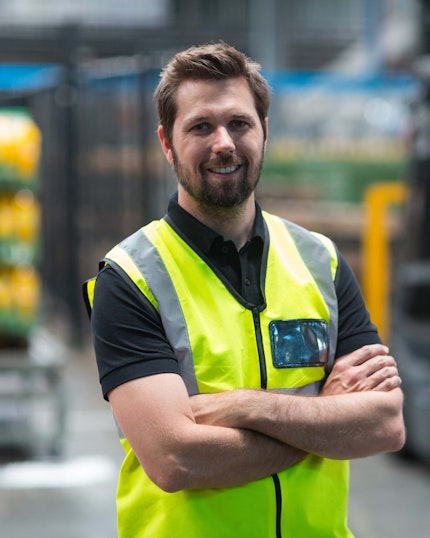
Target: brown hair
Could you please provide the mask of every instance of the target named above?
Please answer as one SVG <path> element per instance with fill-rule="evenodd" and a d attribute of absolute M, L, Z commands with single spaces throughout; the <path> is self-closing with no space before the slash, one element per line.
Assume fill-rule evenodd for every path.
<path fill-rule="evenodd" d="M 161 72 L 159 83 L 154 93 L 154 98 L 160 123 L 163 127 L 166 138 L 171 143 L 174 122 L 177 114 L 176 93 L 181 82 L 188 80 L 221 80 L 226 78 L 243 77 L 247 80 L 254 99 L 257 112 L 263 127 L 264 134 L 267 135 L 264 122 L 267 115 L 270 102 L 270 90 L 267 82 L 260 73 L 260 65 L 249 58 L 244 54 L 233 47 L 223 42 L 192 47 L 182 52 L 177 53 Z"/>

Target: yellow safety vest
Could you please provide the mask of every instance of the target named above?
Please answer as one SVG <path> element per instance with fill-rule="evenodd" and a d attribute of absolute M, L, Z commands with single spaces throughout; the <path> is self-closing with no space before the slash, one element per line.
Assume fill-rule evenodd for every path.
<path fill-rule="evenodd" d="M 247 388 L 274 390 L 281 389 L 295 393 L 316 396 L 323 380 L 333 361 L 337 337 L 337 300 L 333 281 L 337 266 L 337 258 L 333 243 L 323 236 L 309 232 L 287 221 L 263 212 L 268 235 L 267 267 L 263 276 L 265 303 L 260 309 L 245 306 L 191 247 L 174 230 L 165 219 L 152 222 L 112 249 L 103 262 L 123 270 L 159 312 L 168 339 L 175 351 L 189 395 Z M 347 527 L 347 511 L 349 468 L 348 462 L 308 455 L 303 461 L 276 475 L 238 487 L 213 489 L 187 490 L 171 493 L 162 492 L 145 474 L 127 440 L 123 438 L 122 443 L 126 453 L 119 479 L 117 498 L 119 538 L 348 538 L 353 536 Z M 94 286 L 89 283 L 89 304 Z M 291 354 L 291 341 L 296 352 Z"/>

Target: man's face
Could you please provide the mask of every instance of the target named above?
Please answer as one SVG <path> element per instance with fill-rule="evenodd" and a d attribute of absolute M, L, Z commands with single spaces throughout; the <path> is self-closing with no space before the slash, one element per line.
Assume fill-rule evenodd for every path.
<path fill-rule="evenodd" d="M 164 152 L 174 168 L 181 188 L 193 199 L 201 205 L 210 208 L 218 207 L 226 208 L 236 206 L 247 200 L 256 187 L 260 176 L 263 160 L 265 141 L 263 130 L 248 83 L 243 77 L 218 81 L 196 81 L 192 80 L 181 83 L 177 95 L 177 115 L 172 132 L 172 144 L 168 144 L 161 133 L 160 136 Z"/>

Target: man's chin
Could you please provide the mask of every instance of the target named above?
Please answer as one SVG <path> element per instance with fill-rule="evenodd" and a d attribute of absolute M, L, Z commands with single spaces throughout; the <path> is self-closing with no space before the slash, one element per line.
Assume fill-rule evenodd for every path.
<path fill-rule="evenodd" d="M 209 208 L 228 209 L 237 207 L 241 205 L 248 200 L 251 195 L 253 191 L 249 189 L 248 190 L 239 192 L 218 192 L 210 194 L 206 192 L 204 196 L 202 196 L 201 201 L 205 206 Z"/>

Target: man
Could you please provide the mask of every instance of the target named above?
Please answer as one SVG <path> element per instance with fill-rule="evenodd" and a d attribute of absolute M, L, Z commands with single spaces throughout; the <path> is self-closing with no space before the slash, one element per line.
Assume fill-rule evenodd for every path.
<path fill-rule="evenodd" d="M 155 95 L 160 122 L 158 133 L 163 152 L 178 177 L 178 194 L 171 199 L 167 216 L 142 228 L 108 253 L 96 281 L 87 283 L 97 359 L 104 398 L 108 399 L 118 422 L 126 455 L 120 474 L 117 502 L 120 538 L 154 537 L 315 538 L 353 536 L 347 527 L 348 459 L 400 449 L 404 441 L 400 380 L 395 363 L 371 322 L 351 270 L 330 240 L 260 210 L 253 193 L 260 177 L 268 130 L 269 89 L 256 64 L 223 42 L 190 49 L 175 56 L 162 73 Z"/>

